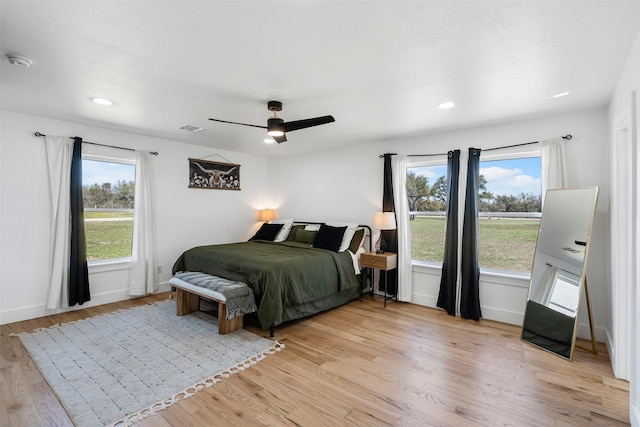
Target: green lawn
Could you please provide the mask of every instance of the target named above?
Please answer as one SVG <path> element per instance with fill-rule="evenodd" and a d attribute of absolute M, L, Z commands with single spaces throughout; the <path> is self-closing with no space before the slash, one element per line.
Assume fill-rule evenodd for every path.
<path fill-rule="evenodd" d="M 539 226 L 539 220 L 502 218 L 498 219 L 481 218 L 479 232 L 479 265 L 484 268 L 530 272 Z M 104 219 L 100 221 L 85 221 L 88 260 L 117 258 L 131 256 L 133 217 L 133 212 L 85 212 L 85 219 Z M 412 233 L 412 255 L 415 260 L 442 262 L 444 249 L 445 219 L 440 217 L 416 217 L 410 222 Z M 109 221 L 108 218 L 131 219 L 129 220 Z"/>
<path fill-rule="evenodd" d="M 479 228 L 479 265 L 483 268 L 529 272 L 532 264 L 540 221 L 536 219 L 488 218 L 481 218 Z M 411 223 L 412 237 L 412 257 L 416 260 L 420 260 L 442 262 L 444 250 L 445 219 L 440 217 L 416 217 Z"/>
<path fill-rule="evenodd" d="M 107 218 L 128 218 L 133 219 L 133 211 L 84 211 L 84 219 Z"/>
<path fill-rule="evenodd" d="M 131 256 L 133 225 L 133 212 L 85 212 L 85 222 L 85 226 L 87 249 L 87 259 L 92 260 L 118 258 Z M 123 219 L 127 220 L 109 221 L 110 218 Z M 98 221 L 90 221 L 93 219 L 102 219 Z"/>

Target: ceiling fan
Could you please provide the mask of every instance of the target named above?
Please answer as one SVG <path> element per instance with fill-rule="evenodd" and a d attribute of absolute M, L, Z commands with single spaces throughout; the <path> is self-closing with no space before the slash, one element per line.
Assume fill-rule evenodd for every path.
<path fill-rule="evenodd" d="M 209 118 L 209 120 L 220 122 L 267 129 L 267 133 L 276 141 L 280 143 L 287 141 L 286 132 L 289 132 L 316 126 L 330 123 L 335 121 L 334 117 L 330 115 L 294 121 L 286 122 L 281 118 L 277 116 L 277 112 L 282 110 L 282 102 L 278 101 L 268 101 L 267 109 L 275 114 L 270 118 L 268 120 L 267 126 L 256 125 L 222 120 L 219 119 Z"/>

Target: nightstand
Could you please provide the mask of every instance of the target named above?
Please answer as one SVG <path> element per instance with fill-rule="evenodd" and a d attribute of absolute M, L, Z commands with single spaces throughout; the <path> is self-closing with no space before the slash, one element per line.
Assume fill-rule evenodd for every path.
<path fill-rule="evenodd" d="M 380 270 L 385 272 L 385 284 L 388 284 L 388 272 L 397 268 L 397 254 L 390 252 L 385 252 L 381 254 L 374 252 L 367 252 L 360 255 L 360 266 L 362 267 Z M 385 285 L 384 306 L 386 309 L 387 300 L 391 299 L 395 296 L 397 300 L 397 288 L 395 294 L 389 297 L 386 291 L 386 287 Z M 374 286 L 372 282 L 372 290 Z M 372 275 L 372 280 L 373 282 L 373 273 Z"/>

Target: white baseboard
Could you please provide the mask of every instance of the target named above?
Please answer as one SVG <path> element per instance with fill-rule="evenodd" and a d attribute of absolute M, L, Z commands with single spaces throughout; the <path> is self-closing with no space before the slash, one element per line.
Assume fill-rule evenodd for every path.
<path fill-rule="evenodd" d="M 106 304 L 130 299 L 139 298 L 139 296 L 130 296 L 127 289 L 122 289 L 103 293 L 91 295 L 91 300 L 82 305 L 78 305 L 71 307 L 52 310 L 47 309 L 45 304 L 21 307 L 0 312 L 0 324 L 7 324 L 61 313 L 74 311 Z M 165 292 L 170 290 L 169 282 L 159 283 L 159 288 L 158 292 Z"/>
<path fill-rule="evenodd" d="M 516 312 L 490 307 L 481 307 L 482 318 L 486 319 L 519 326 L 522 326 L 524 315 L 523 313 Z"/>
<path fill-rule="evenodd" d="M 618 375 L 615 362 L 616 358 L 616 351 L 612 336 L 609 332 L 609 330 L 605 330 L 605 335 L 606 337 L 604 341 L 609 357 L 610 362 L 614 376 L 614 377 L 622 379 Z"/>
<path fill-rule="evenodd" d="M 522 326 L 523 313 L 514 312 L 502 309 L 498 309 L 490 307 L 481 307 L 483 318 L 488 320 L 492 320 L 515 325 Z M 430 295 L 413 293 L 411 303 L 433 308 L 437 308 L 437 297 Z"/>
<path fill-rule="evenodd" d="M 582 339 L 591 340 L 591 334 L 590 329 L 588 324 L 581 324 L 579 323 L 577 327 L 577 337 Z M 595 337 L 597 342 L 601 342 L 608 343 L 608 335 L 606 329 L 600 327 L 594 326 Z"/>
<path fill-rule="evenodd" d="M 412 295 L 411 302 L 412 303 L 432 308 L 437 308 L 437 298 L 433 296 L 429 295 L 413 293 Z"/>

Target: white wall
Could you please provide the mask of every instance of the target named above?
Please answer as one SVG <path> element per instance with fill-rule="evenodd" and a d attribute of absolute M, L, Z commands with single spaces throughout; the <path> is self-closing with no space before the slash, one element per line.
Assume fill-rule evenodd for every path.
<path fill-rule="evenodd" d="M 609 136 L 607 130 L 607 110 L 601 108 L 479 127 L 366 144 L 342 149 L 288 157 L 271 159 L 269 165 L 270 182 L 274 195 L 272 205 L 283 216 L 311 220 L 341 219 L 370 224 L 374 212 L 381 209 L 383 161 L 378 156 L 386 152 L 405 154 L 445 153 L 451 149 L 465 150 L 469 147 L 488 148 L 545 139 L 571 133 L 573 138 L 567 145 L 569 185 L 573 187 L 599 186 L 601 190 L 594 228 L 588 271 L 590 291 L 598 340 L 604 342 L 609 310 L 608 296 L 609 246 Z M 483 317 L 521 325 L 528 287 L 528 279 L 494 274 L 481 274 L 481 303 Z M 414 266 L 412 302 L 434 307 L 439 287 L 440 271 L 429 266 Z M 579 336 L 588 336 L 588 320 L 584 308 L 580 317 Z"/>
<path fill-rule="evenodd" d="M 623 270 L 631 274 L 623 286 L 615 279 L 622 274 L 618 270 L 612 276 L 612 281 L 617 286 L 613 294 L 614 298 L 621 301 L 613 301 L 611 308 L 611 321 L 607 332 L 609 340 L 607 342 L 615 375 L 630 379 L 630 414 L 631 426 L 640 427 L 640 269 L 638 265 L 640 254 L 640 169 L 640 147 L 638 141 L 638 127 L 640 123 L 640 33 L 632 49 L 618 82 L 609 106 L 609 117 L 608 130 L 614 143 L 613 150 L 618 159 L 632 153 L 633 158 L 628 163 L 636 175 L 618 176 L 626 182 L 635 198 L 630 214 L 631 227 L 621 223 L 632 247 L 628 250 L 617 251 L 616 245 L 619 241 L 613 241 L 614 266 L 620 261 Z M 629 133 L 621 139 L 618 127 L 623 123 Z M 620 146 L 624 139 L 628 142 L 626 148 Z M 613 225 L 615 229 L 618 224 L 616 216 Z M 615 177 L 618 171 L 614 169 L 611 174 Z M 628 194 L 619 194 L 622 199 Z M 616 196 L 619 191 L 616 186 Z"/>
<path fill-rule="evenodd" d="M 421 154 L 471 146 L 486 148 L 544 139 L 570 133 L 575 137 L 568 143 L 570 185 L 576 187 L 599 185 L 601 189 L 588 271 L 590 288 L 598 339 L 604 340 L 609 317 L 608 287 L 609 265 L 609 141 L 606 109 L 593 109 L 583 111 L 461 130 L 347 147 L 342 149 L 268 160 L 180 143 L 2 111 L 1 179 L 0 314 L 3 323 L 50 314 L 44 308 L 47 286 L 49 212 L 47 198 L 43 141 L 33 136 L 35 131 L 57 135 L 82 136 L 85 140 L 158 151 L 155 167 L 158 201 L 158 236 L 160 263 L 163 267 L 161 282 L 169 280 L 171 266 L 180 252 L 195 245 L 240 240 L 249 237 L 256 227 L 256 209 L 269 206 L 276 209 L 279 217 L 293 217 L 303 220 L 342 220 L 370 224 L 373 212 L 380 210 L 382 194 L 382 153 Z M 528 278 L 481 274 L 481 303 L 484 317 L 516 324 L 521 323 L 528 283 Z M 233 162 L 242 164 L 242 192 L 187 189 L 187 158 L 206 156 L 216 152 Z M 92 268 L 92 306 L 125 298 L 128 270 L 100 272 Z M 439 283 L 439 269 L 426 266 L 415 266 L 413 274 L 413 302 L 434 307 Z M 586 336 L 586 317 L 580 316 L 581 336 Z"/>
<path fill-rule="evenodd" d="M 173 264 L 182 251 L 196 245 L 223 243 L 248 239 L 257 229 L 257 210 L 266 206 L 268 163 L 262 158 L 154 138 L 4 111 L 1 111 L 0 158 L 0 324 L 48 315 L 57 312 L 45 309 L 48 287 L 49 225 L 50 214 L 48 200 L 44 140 L 33 135 L 37 131 L 51 135 L 80 136 L 87 141 L 160 152 L 154 159 L 154 169 L 156 180 L 159 262 L 162 266 L 160 281 L 166 291 Z M 217 153 L 231 162 L 241 164 L 241 191 L 188 189 L 188 158 L 199 158 Z M 121 269 L 90 268 L 91 301 L 73 309 L 103 304 L 128 298 L 129 271 L 126 265 Z M 101 150 L 85 144 L 84 151 Z M 116 150 L 116 155 L 127 155 L 128 151 Z M 220 157 L 207 158 L 224 162 Z"/>

